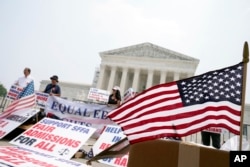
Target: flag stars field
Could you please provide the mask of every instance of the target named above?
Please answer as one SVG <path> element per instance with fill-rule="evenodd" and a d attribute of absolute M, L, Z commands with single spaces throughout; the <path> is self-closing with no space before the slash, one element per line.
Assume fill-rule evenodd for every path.
<path fill-rule="evenodd" d="M 221 69 L 205 73 L 205 74 L 181 80 L 154 86 L 144 91 L 108 114 L 110 118 L 124 129 L 124 132 L 128 137 L 131 144 L 147 140 L 151 140 L 162 137 L 183 137 L 197 132 L 210 127 L 220 127 L 228 129 L 231 133 L 239 134 L 240 130 L 241 103 L 242 79 L 243 72 L 242 67 L 243 63 L 239 63 L 239 64 Z M 173 122 L 175 127 L 173 129 Z"/>

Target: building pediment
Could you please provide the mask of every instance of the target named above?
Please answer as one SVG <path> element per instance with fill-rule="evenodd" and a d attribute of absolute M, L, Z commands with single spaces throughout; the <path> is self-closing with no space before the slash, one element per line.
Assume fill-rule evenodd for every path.
<path fill-rule="evenodd" d="M 156 58 L 173 59 L 189 61 L 199 61 L 199 60 L 189 56 L 173 51 L 156 45 L 149 43 L 141 43 L 143 44 L 139 44 L 121 48 L 116 49 L 102 52 L 100 52 L 100 56 L 111 56 L 109 55 L 118 56 L 122 56 L 143 57 Z"/>

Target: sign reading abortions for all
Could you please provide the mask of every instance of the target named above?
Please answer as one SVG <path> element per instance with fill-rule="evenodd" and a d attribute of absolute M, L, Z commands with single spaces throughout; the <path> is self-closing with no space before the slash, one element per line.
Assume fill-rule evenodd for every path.
<path fill-rule="evenodd" d="M 2 139 L 4 137 L 12 131 L 21 125 L 25 122 L 30 118 L 39 112 L 39 110 L 35 109 L 23 109 L 14 112 L 7 116 L 3 118 L 0 118 L 0 139 Z"/>
<path fill-rule="evenodd" d="M 38 152 L 31 150 L 13 146 L 2 146 L 4 147 L 0 147 L 0 167 L 87 167 L 87 165 L 74 161 L 65 159 L 58 157 L 53 156 Z"/>
<path fill-rule="evenodd" d="M 75 124 L 58 120 L 48 118 L 44 118 L 27 130 L 12 140 L 11 139 L 10 143 L 18 146 L 24 148 L 55 156 L 70 159 L 80 148 L 91 136 L 94 133 L 95 129 L 93 128 Z"/>
<path fill-rule="evenodd" d="M 96 155 L 102 151 L 126 137 L 123 133 L 123 132 L 119 126 L 110 125 L 106 126 L 106 127 L 101 135 L 95 143 L 92 149 L 93 149 L 94 156 L 95 155 Z M 117 167 L 126 167 L 128 162 L 128 155 L 124 155 L 124 156 L 113 158 L 107 158 L 99 160 L 98 161 L 102 163 Z"/>

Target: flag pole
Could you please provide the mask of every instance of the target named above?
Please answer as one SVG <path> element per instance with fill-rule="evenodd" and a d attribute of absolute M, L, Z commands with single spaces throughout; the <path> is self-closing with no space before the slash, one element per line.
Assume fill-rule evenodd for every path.
<path fill-rule="evenodd" d="M 242 96 L 241 114 L 240 129 L 240 134 L 239 151 L 243 150 L 242 149 L 242 145 L 243 133 L 243 125 L 244 117 L 245 101 L 246 86 L 247 70 L 247 64 L 249 61 L 249 52 L 248 43 L 246 42 L 244 43 L 243 54 L 243 75 Z"/>

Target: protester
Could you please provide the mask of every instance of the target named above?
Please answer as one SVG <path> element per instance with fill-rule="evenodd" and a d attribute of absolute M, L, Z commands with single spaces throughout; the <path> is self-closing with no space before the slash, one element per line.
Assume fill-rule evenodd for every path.
<path fill-rule="evenodd" d="M 50 77 L 51 81 L 51 83 L 46 86 L 43 92 L 46 93 L 50 94 L 50 96 L 56 96 L 60 97 L 61 95 L 61 89 L 59 85 L 58 86 L 59 79 L 58 81 L 58 76 L 56 75 L 52 75 L 54 76 Z M 46 116 L 45 111 L 44 113 L 44 109 L 40 109 L 39 116 L 38 115 L 39 119 L 39 120 Z M 47 113 L 47 117 L 58 119 L 55 115 L 54 117 L 54 114 L 51 113 Z"/>
<path fill-rule="evenodd" d="M 210 146 L 210 139 L 212 139 L 212 146 L 218 149 L 220 149 L 221 145 L 221 137 L 220 133 L 216 133 L 207 131 L 202 131 L 201 134 L 202 139 L 202 143 L 207 146 Z"/>
<path fill-rule="evenodd" d="M 112 94 L 109 95 L 108 105 L 115 105 L 119 106 L 121 103 L 121 99 L 120 88 L 117 86 L 116 86 L 112 88 Z"/>
<path fill-rule="evenodd" d="M 51 81 L 51 83 L 47 85 L 44 91 L 44 93 L 47 93 L 51 95 L 52 96 L 56 96 L 60 97 L 61 95 L 61 90 L 59 85 L 58 84 L 59 80 L 58 82 L 58 76 L 56 75 L 52 75 L 54 76 L 50 77 Z"/>
<path fill-rule="evenodd" d="M 27 67 L 26 68 L 25 67 L 23 71 L 24 75 L 24 76 L 18 78 L 14 83 L 14 85 L 18 86 L 24 89 L 25 88 L 29 85 L 28 84 L 32 82 L 33 81 L 34 83 L 34 79 L 30 76 L 31 72 L 31 69 Z M 36 118 L 34 117 L 36 116 L 33 117 L 26 121 L 26 124 L 32 123 Z"/>
<path fill-rule="evenodd" d="M 23 72 L 24 74 L 24 76 L 17 78 L 19 79 L 15 81 L 14 85 L 21 86 L 19 87 L 25 88 L 29 83 L 33 81 L 33 79 L 30 75 L 31 71 L 31 69 L 26 67 Z"/>

